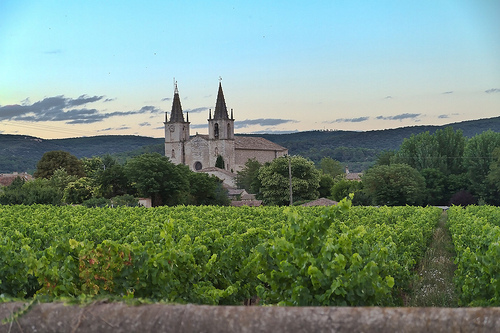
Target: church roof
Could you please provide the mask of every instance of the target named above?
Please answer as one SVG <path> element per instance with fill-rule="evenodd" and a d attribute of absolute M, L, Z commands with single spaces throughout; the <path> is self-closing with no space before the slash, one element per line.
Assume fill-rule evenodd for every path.
<path fill-rule="evenodd" d="M 180 99 L 178 89 L 176 83 L 175 88 L 174 95 L 171 112 L 170 121 L 172 123 L 184 122 L 184 120 Z"/>
<path fill-rule="evenodd" d="M 235 136 L 235 149 L 248 150 L 266 150 L 279 151 L 283 151 L 287 150 L 287 149 L 262 137 Z"/>
<path fill-rule="evenodd" d="M 221 82 L 219 82 L 219 87 L 216 104 L 214 116 L 213 120 L 214 119 L 229 119 L 228 113 L 222 88 Z"/>

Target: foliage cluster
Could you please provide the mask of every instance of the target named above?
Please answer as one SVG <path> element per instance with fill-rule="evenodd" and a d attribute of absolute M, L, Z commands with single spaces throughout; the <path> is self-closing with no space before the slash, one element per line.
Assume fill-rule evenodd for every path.
<path fill-rule="evenodd" d="M 0 206 L 0 261 L 3 268 L 0 272 L 0 294 L 17 297 L 46 296 L 52 299 L 106 297 L 143 298 L 183 303 L 216 304 L 239 304 L 257 293 L 264 303 L 307 305 L 385 305 L 398 304 L 400 292 L 408 286 L 415 263 L 421 257 L 441 211 L 435 208 L 399 207 L 395 208 L 351 207 L 350 202 L 344 201 L 337 207 L 271 207 L 251 208 L 192 206 L 145 208 L 87 208 L 80 206 Z"/>
<path fill-rule="evenodd" d="M 469 206 L 465 208 L 458 206 L 453 206 L 448 213 L 448 222 L 457 256 L 455 260 L 457 267 L 454 280 L 456 287 L 460 290 L 459 305 L 466 306 L 500 306 L 500 300 L 500 259 L 500 208 L 490 206 Z"/>
<path fill-rule="evenodd" d="M 157 153 L 143 154 L 130 159 L 124 164 L 119 163 L 109 155 L 102 157 L 84 158 L 80 160 L 66 152 L 56 151 L 46 153 L 39 162 L 35 180 L 25 182 L 19 177 L 9 186 L 2 189 L 0 193 L 0 204 L 51 204 L 55 205 L 68 204 L 84 204 L 88 206 L 119 205 L 133 206 L 138 204 L 132 197 L 136 196 L 150 197 L 154 206 L 183 204 L 200 205 L 228 205 L 228 200 L 220 180 L 216 177 L 190 171 L 186 166 L 173 164 L 165 157 Z"/>

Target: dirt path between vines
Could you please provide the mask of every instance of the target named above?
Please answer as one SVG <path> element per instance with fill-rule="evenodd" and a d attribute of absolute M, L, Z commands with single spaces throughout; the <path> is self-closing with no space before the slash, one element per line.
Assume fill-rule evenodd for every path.
<path fill-rule="evenodd" d="M 457 307 L 458 305 L 456 289 L 453 283 L 453 278 L 456 267 L 453 262 L 455 255 L 450 232 L 446 226 L 447 218 L 446 212 L 444 212 L 439 222 L 430 245 L 418 267 L 418 279 L 413 285 L 413 291 L 409 296 L 406 306 L 427 307 Z"/>

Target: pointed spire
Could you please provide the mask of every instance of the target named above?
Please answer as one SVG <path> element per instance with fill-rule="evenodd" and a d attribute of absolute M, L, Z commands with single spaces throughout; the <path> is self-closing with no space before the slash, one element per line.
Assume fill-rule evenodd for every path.
<path fill-rule="evenodd" d="M 223 92 L 221 82 L 219 82 L 219 88 L 218 93 L 215 110 L 214 115 L 214 119 L 229 119 L 227 109 Z"/>
<path fill-rule="evenodd" d="M 171 123 L 178 122 L 184 122 L 184 120 L 180 99 L 177 84 L 177 82 L 175 82 L 174 96 L 172 106 L 170 121 Z"/>

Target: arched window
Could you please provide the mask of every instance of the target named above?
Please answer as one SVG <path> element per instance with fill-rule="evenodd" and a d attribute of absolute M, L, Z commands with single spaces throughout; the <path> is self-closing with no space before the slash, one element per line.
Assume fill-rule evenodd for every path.
<path fill-rule="evenodd" d="M 196 163 L 195 161 L 194 168 L 197 172 L 198 171 L 202 169 L 202 163 L 198 161 Z"/>
<path fill-rule="evenodd" d="M 219 127 L 218 123 L 215 123 L 214 128 L 214 135 L 217 139 L 219 136 Z"/>
<path fill-rule="evenodd" d="M 171 158 L 175 158 L 175 151 L 176 150 L 172 149 L 171 154 Z"/>

